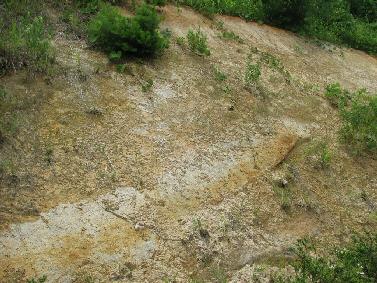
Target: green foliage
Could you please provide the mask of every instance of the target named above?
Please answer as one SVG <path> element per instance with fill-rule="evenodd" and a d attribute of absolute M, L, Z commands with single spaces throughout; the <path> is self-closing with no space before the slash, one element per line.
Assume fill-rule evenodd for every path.
<path fill-rule="evenodd" d="M 357 153 L 365 150 L 376 153 L 377 151 L 377 96 L 369 94 L 364 88 L 354 93 L 342 89 L 338 83 L 327 86 L 326 89 L 325 96 L 329 99 L 332 104 L 338 106 L 342 120 L 342 127 L 340 132 L 341 134 L 342 140 L 352 147 Z"/>
<path fill-rule="evenodd" d="M 364 283 L 371 283 L 377 281 L 377 234 L 368 234 L 364 236 L 354 236 L 352 242 L 344 248 L 339 248 L 335 250 L 327 257 L 317 255 L 315 247 L 307 240 L 300 240 L 294 250 L 298 258 L 294 265 L 296 272 L 296 276 L 292 278 L 286 278 L 284 282 L 299 283 L 319 282 L 322 283 L 341 283 L 345 282 Z"/>
<path fill-rule="evenodd" d="M 136 11 L 136 15 L 132 18 L 128 18 L 121 15 L 117 8 L 104 3 L 101 7 L 97 15 L 90 21 L 88 29 L 90 42 L 94 45 L 108 53 L 113 60 L 127 55 L 142 56 L 148 56 L 158 54 L 164 49 L 168 47 L 168 40 L 160 34 L 158 30 L 160 18 L 154 8 L 145 4 L 141 5 Z"/>
<path fill-rule="evenodd" d="M 24 1 L 17 2 L 12 0 L 6 0 L 4 4 L 4 10 L 0 10 L 0 74 L 5 73 L 11 69 L 15 70 L 23 67 L 27 67 L 29 71 L 36 72 L 42 72 L 46 70 L 53 60 L 54 55 L 50 42 L 50 37 L 45 22 L 45 17 L 38 15 L 41 12 L 31 3 Z"/>
<path fill-rule="evenodd" d="M 208 56 L 210 55 L 210 51 L 207 44 L 207 37 L 199 28 L 195 31 L 194 31 L 190 29 L 187 34 L 187 38 L 189 46 L 191 50 L 199 55 L 204 55 Z"/>
<path fill-rule="evenodd" d="M 261 68 L 259 64 L 254 64 L 250 62 L 248 62 L 246 67 L 245 78 L 245 82 L 246 86 L 250 86 L 255 84 L 255 83 L 259 81 L 261 74 Z"/>

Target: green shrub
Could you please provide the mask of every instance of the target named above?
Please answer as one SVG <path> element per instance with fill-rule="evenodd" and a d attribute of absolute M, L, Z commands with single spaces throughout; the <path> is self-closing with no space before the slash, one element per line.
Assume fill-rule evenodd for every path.
<path fill-rule="evenodd" d="M 191 50 L 192 51 L 200 55 L 204 55 L 208 56 L 210 55 L 210 51 L 207 44 L 207 37 L 199 28 L 196 32 L 190 29 L 187 34 L 187 38 L 189 46 Z"/>
<path fill-rule="evenodd" d="M 148 5 L 144 4 L 137 9 L 135 17 L 129 18 L 122 16 L 116 8 L 107 4 L 102 5 L 97 15 L 90 21 L 88 29 L 89 33 L 89 41 L 95 46 L 112 55 L 117 54 L 121 57 L 128 55 L 141 56 L 148 56 L 158 54 L 164 49 L 168 47 L 168 42 L 167 38 L 163 37 L 158 30 L 160 19 L 154 8 Z"/>
<path fill-rule="evenodd" d="M 352 242 L 345 247 L 336 249 L 327 256 L 319 256 L 316 252 L 315 247 L 307 240 L 300 240 L 294 250 L 298 260 L 293 264 L 297 275 L 292 278 L 285 278 L 280 282 L 303 283 L 307 282 L 334 283 L 352 282 L 359 283 L 368 283 L 377 282 L 377 234 L 369 234 L 362 236 L 354 236 Z"/>

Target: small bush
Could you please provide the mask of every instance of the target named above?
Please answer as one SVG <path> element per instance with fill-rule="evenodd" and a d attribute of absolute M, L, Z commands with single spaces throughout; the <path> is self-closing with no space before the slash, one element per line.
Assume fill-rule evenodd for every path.
<path fill-rule="evenodd" d="M 210 55 L 210 51 L 207 44 L 207 37 L 199 28 L 196 32 L 190 29 L 187 34 L 187 38 L 189 46 L 191 50 L 199 55 L 204 55 L 208 56 Z"/>
<path fill-rule="evenodd" d="M 163 37 L 158 30 L 160 19 L 154 8 L 148 5 L 144 4 L 137 9 L 135 17 L 129 18 L 122 16 L 116 8 L 106 4 L 101 6 L 101 8 L 97 15 L 90 21 L 88 30 L 89 32 L 89 39 L 92 44 L 112 55 L 117 54 L 118 57 L 123 57 L 127 55 L 142 56 L 148 56 L 158 54 L 164 49 L 168 47 L 168 42 L 167 38 Z"/>

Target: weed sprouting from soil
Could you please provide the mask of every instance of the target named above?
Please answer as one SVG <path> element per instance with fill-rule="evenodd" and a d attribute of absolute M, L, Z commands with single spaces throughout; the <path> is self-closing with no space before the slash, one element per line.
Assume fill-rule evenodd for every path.
<path fill-rule="evenodd" d="M 199 28 L 195 31 L 190 29 L 187 34 L 187 40 L 191 51 L 199 55 L 203 55 L 208 56 L 210 55 L 210 52 L 207 41 L 207 37 Z"/>

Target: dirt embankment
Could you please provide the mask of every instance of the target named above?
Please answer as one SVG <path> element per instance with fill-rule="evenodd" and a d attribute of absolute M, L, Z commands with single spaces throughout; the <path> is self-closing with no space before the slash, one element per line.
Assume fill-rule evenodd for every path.
<path fill-rule="evenodd" d="M 46 274 L 49 282 L 157 282 L 168 280 L 187 283 L 190 279 L 202 279 L 213 283 L 220 275 L 236 282 L 248 282 L 260 263 L 273 265 L 290 257 L 288 249 L 299 237 L 311 236 L 318 241 L 339 243 L 345 240 L 351 231 L 376 228 L 377 190 L 377 161 L 367 157 L 354 157 L 339 143 L 337 132 L 340 126 L 338 114 L 322 96 L 324 85 L 337 81 L 350 90 L 363 87 L 377 92 L 377 59 L 359 51 L 316 45 L 289 32 L 231 17 L 217 17 L 227 29 L 236 33 L 243 41 L 224 40 L 214 21 L 207 19 L 188 9 L 168 6 L 163 9 L 163 27 L 172 30 L 172 44 L 162 57 L 149 61 L 130 61 L 124 74 L 117 73 L 103 54 L 89 49 L 84 42 L 70 39 L 61 34 L 54 39 L 57 50 L 57 73 L 47 81 L 39 78 L 27 83 L 22 72 L 0 79 L 6 89 L 19 95 L 36 97 L 33 108 L 25 114 L 16 140 L 0 149 L 1 158 L 12 163 L 11 173 L 0 183 L 0 281 L 5 282 Z M 211 56 L 203 58 L 191 53 L 187 47 L 175 44 L 175 38 L 198 26 L 208 37 Z M 262 75 L 258 88 L 244 88 L 245 66 L 249 55 L 253 60 L 262 62 Z M 324 169 L 318 165 L 317 143 L 326 141 L 332 154 L 331 167 Z M 224 82 L 217 81 L 213 71 L 216 67 L 228 76 Z M 143 93 L 141 85 L 150 79 L 154 81 L 151 90 Z M 266 58 L 274 58 L 279 63 L 278 68 Z"/>

